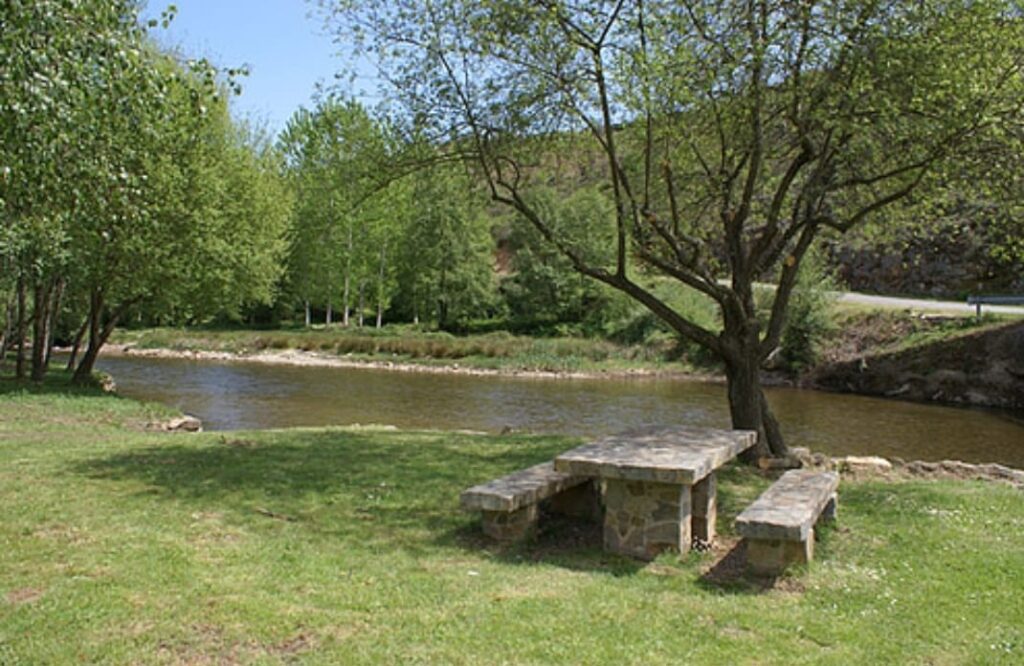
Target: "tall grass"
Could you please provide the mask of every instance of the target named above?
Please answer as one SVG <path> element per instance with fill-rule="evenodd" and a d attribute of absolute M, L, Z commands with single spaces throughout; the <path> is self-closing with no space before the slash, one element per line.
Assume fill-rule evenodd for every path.
<path fill-rule="evenodd" d="M 632 366 L 671 361 L 676 342 L 670 335 L 634 344 L 622 344 L 608 340 L 580 337 L 561 337 L 541 338 L 515 335 L 502 331 L 473 335 L 457 336 L 449 333 L 416 330 L 411 327 L 387 327 L 383 329 L 344 330 L 340 328 L 278 331 L 194 330 L 160 328 L 116 332 L 113 341 L 143 348 L 161 348 L 182 351 L 215 351 L 245 354 L 267 351 L 294 349 L 361 358 L 418 361 L 471 361 L 492 367 L 507 366 L 553 370 L 569 370 L 603 364 Z"/>

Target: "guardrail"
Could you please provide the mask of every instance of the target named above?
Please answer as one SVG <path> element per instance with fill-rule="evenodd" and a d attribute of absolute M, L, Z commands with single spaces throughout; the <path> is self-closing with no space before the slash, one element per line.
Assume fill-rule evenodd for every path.
<path fill-rule="evenodd" d="M 980 319 L 982 310 L 982 305 L 1024 305 L 1024 296 L 1010 296 L 972 295 L 967 298 L 968 305 L 973 305 L 976 309 L 976 316 Z"/>

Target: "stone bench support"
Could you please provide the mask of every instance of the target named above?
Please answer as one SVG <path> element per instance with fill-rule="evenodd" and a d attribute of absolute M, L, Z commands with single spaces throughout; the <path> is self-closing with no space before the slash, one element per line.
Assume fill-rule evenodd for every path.
<path fill-rule="evenodd" d="M 785 474 L 736 518 L 736 530 L 747 540 L 747 568 L 753 573 L 761 575 L 778 575 L 790 565 L 809 563 L 813 558 L 814 551 L 815 525 L 819 520 L 834 520 L 837 512 L 839 476 L 833 472 L 818 472 L 807 470 L 791 470 Z"/>
<path fill-rule="evenodd" d="M 501 542 L 514 542 L 527 539 L 535 533 L 538 521 L 538 504 L 532 504 L 511 512 L 482 510 L 482 528 L 485 534 L 491 538 Z"/>

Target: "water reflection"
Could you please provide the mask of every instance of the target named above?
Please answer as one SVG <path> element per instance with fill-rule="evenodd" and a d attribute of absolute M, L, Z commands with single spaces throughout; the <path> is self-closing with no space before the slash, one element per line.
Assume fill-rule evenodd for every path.
<path fill-rule="evenodd" d="M 365 369 L 345 369 L 204 362 L 170 359 L 103 358 L 99 367 L 114 375 L 122 395 L 169 404 L 200 417 L 209 430 L 360 424 L 392 424 L 399 427 L 499 431 L 505 428 L 593 436 L 644 425 L 678 423 L 727 428 L 728 415 L 723 385 L 667 379 L 596 380 L 568 379 L 562 380 L 405 373 Z M 839 454 L 872 454 L 934 460 L 953 458 L 977 462 L 998 462 L 1024 468 L 1024 425 L 998 412 L 942 407 L 793 389 L 775 389 L 769 394 L 791 445 Z"/>

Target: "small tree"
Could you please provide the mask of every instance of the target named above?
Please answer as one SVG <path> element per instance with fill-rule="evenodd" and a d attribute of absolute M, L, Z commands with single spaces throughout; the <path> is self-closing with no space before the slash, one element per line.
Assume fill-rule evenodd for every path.
<path fill-rule="evenodd" d="M 473 318 L 484 315 L 493 304 L 495 289 L 492 265 L 491 241 L 481 209 L 472 195 L 472 182 L 460 166 L 442 165 L 413 175 L 408 187 L 411 195 L 397 250 L 400 266 L 397 277 L 399 307 L 415 321 L 431 320 L 441 329 L 457 328 Z"/>
<path fill-rule="evenodd" d="M 388 148 L 384 130 L 358 102 L 327 96 L 311 111 L 302 108 L 294 114 L 281 138 L 281 146 L 286 156 L 291 181 L 297 198 L 289 264 L 290 282 L 302 301 L 325 306 L 330 320 L 335 305 L 340 301 L 343 308 L 342 323 L 348 325 L 353 304 L 358 294 L 380 281 L 380 262 L 388 257 L 386 250 L 382 253 L 383 237 L 377 233 L 379 218 L 374 209 L 384 195 L 377 186 L 375 167 L 385 162 Z"/>
<path fill-rule="evenodd" d="M 758 430 L 760 454 L 786 452 L 780 430 L 760 387 L 760 365 L 779 345 L 793 288 L 804 255 L 824 229 L 845 231 L 911 193 L 929 170 L 972 149 L 979 134 L 1010 118 L 1020 119 L 1022 22 L 1012 3 L 999 0 L 964 1 L 766 0 L 338 0 L 324 3 L 336 30 L 376 57 L 395 96 L 418 122 L 429 126 L 445 147 L 472 158 L 493 199 L 521 214 L 581 272 L 636 299 L 683 336 L 710 350 L 724 363 L 733 427 Z M 539 185 L 535 166 L 549 137 L 559 137 L 569 178 L 587 170 L 601 175 L 615 204 L 609 262 L 590 260 L 531 203 L 530 191 Z M 634 263 L 714 299 L 721 313 L 721 330 L 700 326 L 657 297 L 629 268 Z M 778 285 L 767 322 L 757 317 L 753 284 L 768 277 Z"/>

